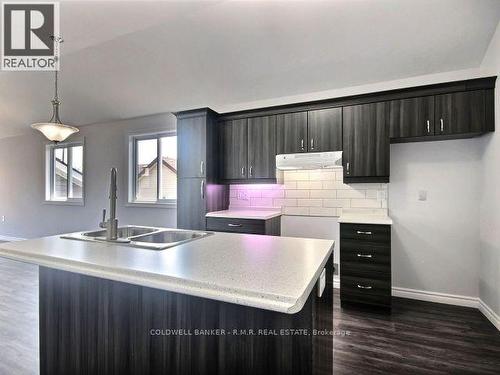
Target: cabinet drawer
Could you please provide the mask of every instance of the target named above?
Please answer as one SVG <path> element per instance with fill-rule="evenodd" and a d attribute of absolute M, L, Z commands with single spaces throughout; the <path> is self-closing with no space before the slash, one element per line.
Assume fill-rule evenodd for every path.
<path fill-rule="evenodd" d="M 372 242 L 379 242 L 390 243 L 390 238 L 391 230 L 390 225 L 382 225 L 360 224 L 343 224 L 343 222 L 340 226 L 340 236 L 341 240 L 347 239 L 351 239 Z"/>
<path fill-rule="evenodd" d="M 340 296 L 342 301 L 356 302 L 386 306 L 390 305 L 391 297 L 391 285 L 390 281 L 359 277 L 344 276 L 341 277 L 340 288 Z"/>
<path fill-rule="evenodd" d="M 240 233 L 257 234 L 265 234 L 265 220 L 243 219 L 239 219 L 211 217 L 207 217 L 206 220 L 207 226 L 207 230 L 215 231 L 230 232 Z"/>
<path fill-rule="evenodd" d="M 373 264 L 390 265 L 391 257 L 390 245 L 383 243 L 371 243 L 362 241 L 343 239 L 340 244 L 340 261 L 355 262 L 362 264 Z"/>
<path fill-rule="evenodd" d="M 370 264 L 363 264 L 352 262 L 341 262 L 340 266 L 340 270 L 341 280 L 344 276 L 349 277 L 360 277 L 364 278 L 380 280 L 391 281 L 391 269 L 390 265 Z"/>

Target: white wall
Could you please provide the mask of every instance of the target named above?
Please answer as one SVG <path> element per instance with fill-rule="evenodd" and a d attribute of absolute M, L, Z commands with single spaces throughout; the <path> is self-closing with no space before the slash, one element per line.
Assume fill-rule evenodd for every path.
<path fill-rule="evenodd" d="M 478 297 L 479 261 L 479 214 L 481 163 L 480 148 L 482 142 L 478 139 L 402 144 L 391 144 L 391 181 L 389 185 L 389 213 L 394 221 L 392 232 L 392 260 L 393 286 L 397 287 L 473 297 Z M 418 201 L 418 190 L 427 190 L 427 201 Z"/>
<path fill-rule="evenodd" d="M 111 167 L 118 168 L 118 198 L 117 215 L 121 224 L 133 223 L 147 225 L 176 226 L 176 209 L 126 207 L 127 193 L 128 133 L 134 132 L 175 129 L 176 121 L 172 114 L 163 114 L 104 124 L 91 125 L 82 127 L 78 136 L 74 138 L 85 137 L 85 206 L 69 206 L 49 204 L 44 203 L 44 156 L 46 140 L 39 133 L 34 131 L 28 135 L 0 139 L 0 216 L 5 215 L 5 222 L 0 222 L 0 236 L 8 236 L 22 238 L 30 238 L 74 231 L 96 228 L 101 218 L 102 208 L 108 207 L 109 172 Z"/>
<path fill-rule="evenodd" d="M 488 135 L 482 139 L 482 184 L 480 210 L 480 250 L 480 269 L 479 294 L 481 299 L 497 316 L 498 328 L 500 329 L 500 214 L 500 82 L 498 78 L 495 93 L 495 114 L 496 132 Z M 481 67 L 483 74 L 498 75 L 500 71 L 500 25 L 499 25 L 488 49 Z"/>

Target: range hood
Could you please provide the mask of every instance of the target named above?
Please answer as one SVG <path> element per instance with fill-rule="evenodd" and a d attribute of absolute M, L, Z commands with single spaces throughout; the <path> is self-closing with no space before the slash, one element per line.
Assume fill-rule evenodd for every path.
<path fill-rule="evenodd" d="M 306 170 L 313 169 L 334 168 L 338 168 L 342 167 L 342 151 L 336 151 L 334 152 L 304 153 L 290 154 L 281 154 L 276 156 L 276 168 L 279 170 Z"/>

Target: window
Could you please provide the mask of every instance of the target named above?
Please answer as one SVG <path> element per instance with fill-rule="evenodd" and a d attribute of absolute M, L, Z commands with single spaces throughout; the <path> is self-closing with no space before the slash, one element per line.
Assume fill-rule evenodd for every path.
<path fill-rule="evenodd" d="M 84 195 L 84 179 L 83 142 L 68 143 L 53 145 L 48 145 L 46 151 L 46 201 L 82 204 Z"/>
<path fill-rule="evenodd" d="M 130 161 L 131 165 L 130 172 L 131 177 L 129 187 L 129 202 L 134 203 L 171 204 L 176 202 L 177 196 L 177 136 L 171 132 L 138 136 L 131 136 L 130 141 L 131 157 Z"/>

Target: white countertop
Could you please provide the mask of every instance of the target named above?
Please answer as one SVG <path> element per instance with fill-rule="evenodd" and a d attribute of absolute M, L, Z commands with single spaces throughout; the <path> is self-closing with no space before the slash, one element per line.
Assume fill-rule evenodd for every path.
<path fill-rule="evenodd" d="M 348 223 L 371 224 L 392 225 L 393 223 L 392 219 L 388 216 L 386 210 L 381 211 L 377 209 L 372 210 L 370 209 L 343 209 L 342 215 L 339 217 L 338 222 L 341 223 Z"/>
<path fill-rule="evenodd" d="M 291 314 L 301 310 L 314 287 L 334 247 L 334 241 L 315 239 L 224 233 L 215 234 L 160 251 L 136 248 L 110 243 L 77 241 L 53 236 L 30 240 L 0 244 L 0 256 L 62 270 L 190 295 Z"/>
<path fill-rule="evenodd" d="M 206 217 L 235 218 L 246 219 L 254 219 L 267 220 L 282 215 L 282 212 L 280 210 L 258 209 L 237 209 L 232 209 L 220 211 L 216 211 L 212 212 L 206 214 Z"/>

